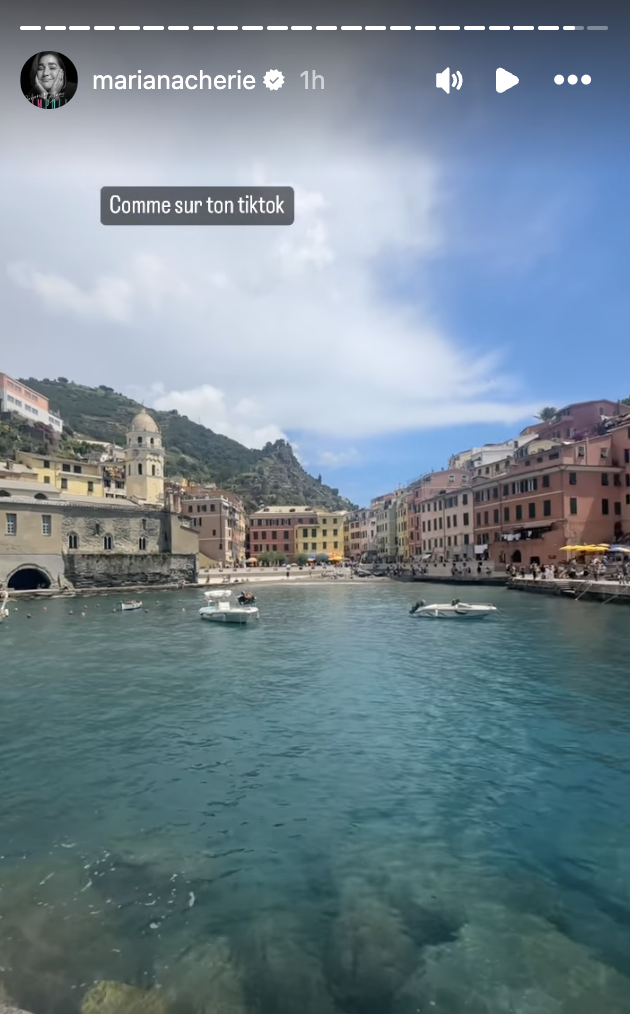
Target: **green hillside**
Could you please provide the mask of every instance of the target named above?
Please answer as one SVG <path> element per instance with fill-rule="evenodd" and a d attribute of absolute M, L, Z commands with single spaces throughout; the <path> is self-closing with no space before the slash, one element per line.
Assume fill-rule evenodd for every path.
<path fill-rule="evenodd" d="M 174 411 L 149 411 L 161 428 L 166 454 L 167 475 L 215 483 L 240 494 L 249 509 L 264 505 L 298 503 L 334 509 L 349 509 L 354 506 L 335 489 L 323 484 L 305 471 L 295 457 L 289 444 L 281 440 L 268 444 L 262 449 L 251 449 Z M 52 409 L 61 415 L 65 425 L 64 445 L 90 440 L 111 442 L 124 445 L 126 433 L 133 418 L 144 406 L 106 386 L 92 388 L 65 380 L 40 380 L 30 377 L 20 381 L 48 398 Z M 8 444 L 24 446 L 19 437 L 4 435 L 5 454 L 9 449 Z M 32 435 L 22 437 L 32 445 Z"/>

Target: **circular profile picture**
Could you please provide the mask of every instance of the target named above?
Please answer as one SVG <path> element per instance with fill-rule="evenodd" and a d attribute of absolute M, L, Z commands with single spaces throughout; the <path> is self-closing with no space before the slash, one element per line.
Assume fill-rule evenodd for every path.
<path fill-rule="evenodd" d="M 57 109 L 67 104 L 76 93 L 78 80 L 76 69 L 72 61 L 62 54 L 54 51 L 43 51 L 26 61 L 21 71 L 21 88 L 24 95 L 31 104 L 42 109 Z"/>

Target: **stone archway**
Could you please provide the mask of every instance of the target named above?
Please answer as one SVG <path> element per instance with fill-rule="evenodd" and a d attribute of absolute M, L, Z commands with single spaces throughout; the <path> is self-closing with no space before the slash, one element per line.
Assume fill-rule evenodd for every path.
<path fill-rule="evenodd" d="M 522 558 L 521 551 L 517 549 L 512 553 L 511 558 L 511 563 L 522 563 Z"/>
<path fill-rule="evenodd" d="M 36 590 L 43 588 L 47 589 L 51 587 L 52 583 L 50 576 L 42 569 L 33 565 L 27 565 L 19 568 L 10 575 L 7 582 L 7 586 L 8 590 L 19 591 L 29 591 Z"/>

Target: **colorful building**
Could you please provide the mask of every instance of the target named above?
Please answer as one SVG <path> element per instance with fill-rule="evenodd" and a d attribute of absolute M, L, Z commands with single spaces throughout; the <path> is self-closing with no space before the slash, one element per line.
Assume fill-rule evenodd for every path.
<path fill-rule="evenodd" d="M 53 487 L 63 493 L 66 492 L 73 495 L 83 495 L 101 499 L 104 495 L 103 474 L 102 467 L 99 462 L 79 460 L 75 458 L 64 458 L 19 451 L 16 456 L 18 462 L 29 467 L 36 473 L 38 480 L 43 484 Z"/>
<path fill-rule="evenodd" d="M 376 511 L 372 508 L 366 508 L 348 512 L 344 520 L 344 557 L 357 562 L 376 558 L 378 545 L 376 535 Z"/>
<path fill-rule="evenodd" d="M 476 554 L 486 553 L 496 566 L 546 564 L 566 560 L 563 545 L 611 543 L 628 540 L 630 533 L 630 415 L 624 420 L 607 426 L 597 425 L 604 430 L 570 442 L 536 438 L 518 450 L 516 456 L 505 460 L 500 471 L 491 478 L 479 475 L 473 479 L 475 546 Z"/>
<path fill-rule="evenodd" d="M 436 563 L 452 563 L 468 561 L 474 559 L 474 523 L 473 518 L 472 491 L 468 490 L 450 491 L 450 495 L 442 493 L 422 501 L 417 517 L 420 523 L 422 559 Z"/>
<path fill-rule="evenodd" d="M 273 506 L 262 508 L 251 515 L 249 521 L 249 542 L 250 558 L 265 552 L 278 552 L 292 563 L 299 557 L 314 558 L 324 555 L 342 560 L 344 551 L 344 527 L 345 511 L 329 511 L 323 508 L 314 508 L 306 506 Z"/>
<path fill-rule="evenodd" d="M 217 563 L 221 566 L 239 566 L 245 563 L 245 518 L 242 504 L 238 497 L 219 491 L 205 490 L 198 488 L 194 491 L 185 491 L 181 497 L 181 517 L 187 519 L 199 538 L 199 553 L 209 562 Z"/>
<path fill-rule="evenodd" d="M 63 423 L 61 417 L 56 413 L 50 410 L 48 399 L 5 374 L 0 372 L 0 412 L 13 412 L 33 423 L 38 423 L 49 428 L 56 434 L 61 434 L 63 430 Z"/>
<path fill-rule="evenodd" d="M 317 531 L 318 520 L 316 512 L 308 506 L 285 505 L 264 507 L 249 516 L 249 558 L 254 560 L 261 554 L 267 552 L 276 552 L 281 554 L 290 562 L 295 562 L 296 556 L 303 551 L 300 547 L 306 542 L 311 543 L 310 531 Z M 309 533 L 308 538 L 302 534 L 304 529 Z M 311 539 L 315 543 L 316 535 Z"/>
<path fill-rule="evenodd" d="M 428 536 L 426 530 L 423 535 L 421 522 L 422 506 L 424 502 L 437 496 L 449 496 L 454 491 L 468 486 L 471 479 L 471 471 L 467 468 L 452 468 L 427 473 L 412 482 L 407 488 L 409 558 L 419 560 L 428 549 L 422 547 Z"/>

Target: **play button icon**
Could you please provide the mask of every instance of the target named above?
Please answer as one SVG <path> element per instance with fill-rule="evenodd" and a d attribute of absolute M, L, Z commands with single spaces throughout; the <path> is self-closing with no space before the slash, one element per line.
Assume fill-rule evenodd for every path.
<path fill-rule="evenodd" d="M 498 68 L 496 71 L 496 90 L 498 93 L 502 93 L 510 89 L 519 83 L 519 78 L 503 68 Z"/>

